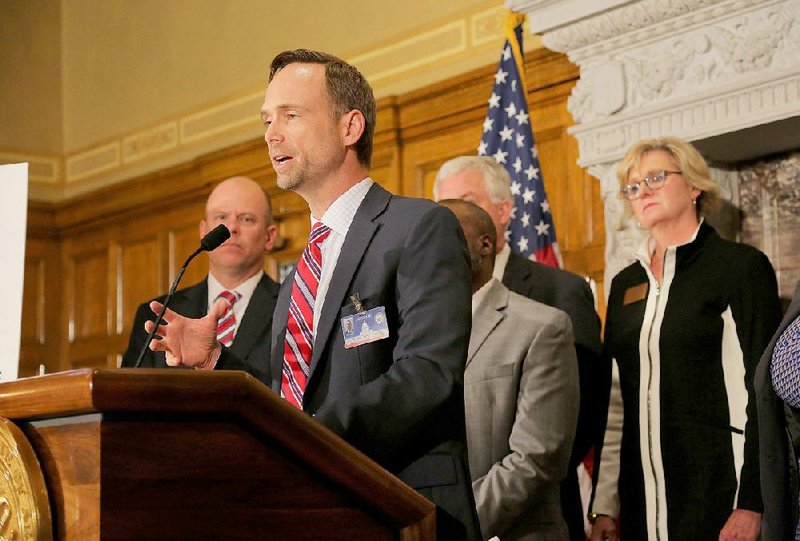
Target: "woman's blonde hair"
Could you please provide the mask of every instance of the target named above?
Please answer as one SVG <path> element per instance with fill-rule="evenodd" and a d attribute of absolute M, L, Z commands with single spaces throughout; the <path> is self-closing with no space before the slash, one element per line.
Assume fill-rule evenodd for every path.
<path fill-rule="evenodd" d="M 705 160 L 693 145 L 675 137 L 663 137 L 651 139 L 643 139 L 634 144 L 619 163 L 617 167 L 617 176 L 620 188 L 624 188 L 628 183 L 628 176 L 631 169 L 638 169 L 642 158 L 646 153 L 658 150 L 666 152 L 676 162 L 685 182 L 691 187 L 700 190 L 701 194 L 696 199 L 696 208 L 698 216 L 711 214 L 718 206 L 720 199 L 720 190 L 718 184 L 710 178 L 708 166 Z"/>

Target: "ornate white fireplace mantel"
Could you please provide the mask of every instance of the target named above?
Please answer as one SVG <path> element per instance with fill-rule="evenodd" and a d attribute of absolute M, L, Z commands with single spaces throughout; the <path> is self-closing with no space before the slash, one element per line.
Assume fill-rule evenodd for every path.
<path fill-rule="evenodd" d="M 570 131 L 577 139 L 580 152 L 579 163 L 601 182 L 606 224 L 606 283 L 630 261 L 631 250 L 644 235 L 631 220 L 625 220 L 614 173 L 615 165 L 630 145 L 643 137 L 674 135 L 694 142 L 707 158 L 716 162 L 731 162 L 800 147 L 800 0 L 507 0 L 508 7 L 528 14 L 531 33 L 540 33 L 545 47 L 564 53 L 580 68 L 580 77 L 567 104 L 576 124 Z M 736 176 L 721 169 L 713 172 L 730 194 L 735 194 Z"/>

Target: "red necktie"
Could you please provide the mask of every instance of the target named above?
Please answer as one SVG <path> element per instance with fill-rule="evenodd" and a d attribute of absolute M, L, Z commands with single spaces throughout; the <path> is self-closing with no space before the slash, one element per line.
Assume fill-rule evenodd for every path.
<path fill-rule="evenodd" d="M 215 302 L 220 299 L 225 299 L 228 305 L 226 312 L 218 322 L 216 330 L 217 334 L 217 338 L 220 343 L 226 346 L 230 346 L 233 341 L 236 327 L 236 318 L 233 309 L 233 304 L 242 296 L 238 293 L 225 290 L 221 292 L 217 297 Z"/>
<path fill-rule="evenodd" d="M 322 259 L 320 245 L 329 235 L 330 229 L 321 222 L 317 222 L 311 230 L 309 242 L 296 266 L 290 301 L 284 350 L 283 374 L 281 382 L 281 396 L 298 409 L 303 409 L 303 397 L 310 370 L 310 366 L 314 340 L 313 336 L 314 308 L 321 271 Z"/>

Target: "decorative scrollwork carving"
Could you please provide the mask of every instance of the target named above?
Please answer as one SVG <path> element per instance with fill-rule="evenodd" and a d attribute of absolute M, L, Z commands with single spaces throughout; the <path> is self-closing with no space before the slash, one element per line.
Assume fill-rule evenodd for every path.
<path fill-rule="evenodd" d="M 27 439 L 18 427 L 6 419 L 0 418 L 0 541 L 10 540 L 19 541 L 52 539 L 52 529 L 50 508 L 42 472 L 34 452 Z"/>

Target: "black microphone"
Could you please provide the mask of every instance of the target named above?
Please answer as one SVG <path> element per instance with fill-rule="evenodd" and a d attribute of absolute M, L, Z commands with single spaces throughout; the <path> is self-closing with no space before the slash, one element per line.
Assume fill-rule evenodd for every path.
<path fill-rule="evenodd" d="M 149 333 L 142 349 L 133 367 L 138 368 L 141 364 L 143 357 L 156 333 L 156 329 L 160 324 L 169 302 L 176 289 L 178 284 L 185 272 L 188 265 L 196 256 L 205 251 L 212 251 L 218 247 L 230 237 L 230 232 L 224 224 L 220 224 L 204 236 L 201 240 L 199 248 L 194 251 L 186 260 L 181 267 L 175 278 L 163 303 L 162 307 L 155 320 L 155 324 L 153 328 Z"/>
<path fill-rule="evenodd" d="M 204 236 L 201 240 L 199 250 L 192 257 L 201 251 L 212 251 L 226 241 L 231 235 L 227 227 L 223 224 L 220 224 Z"/>

